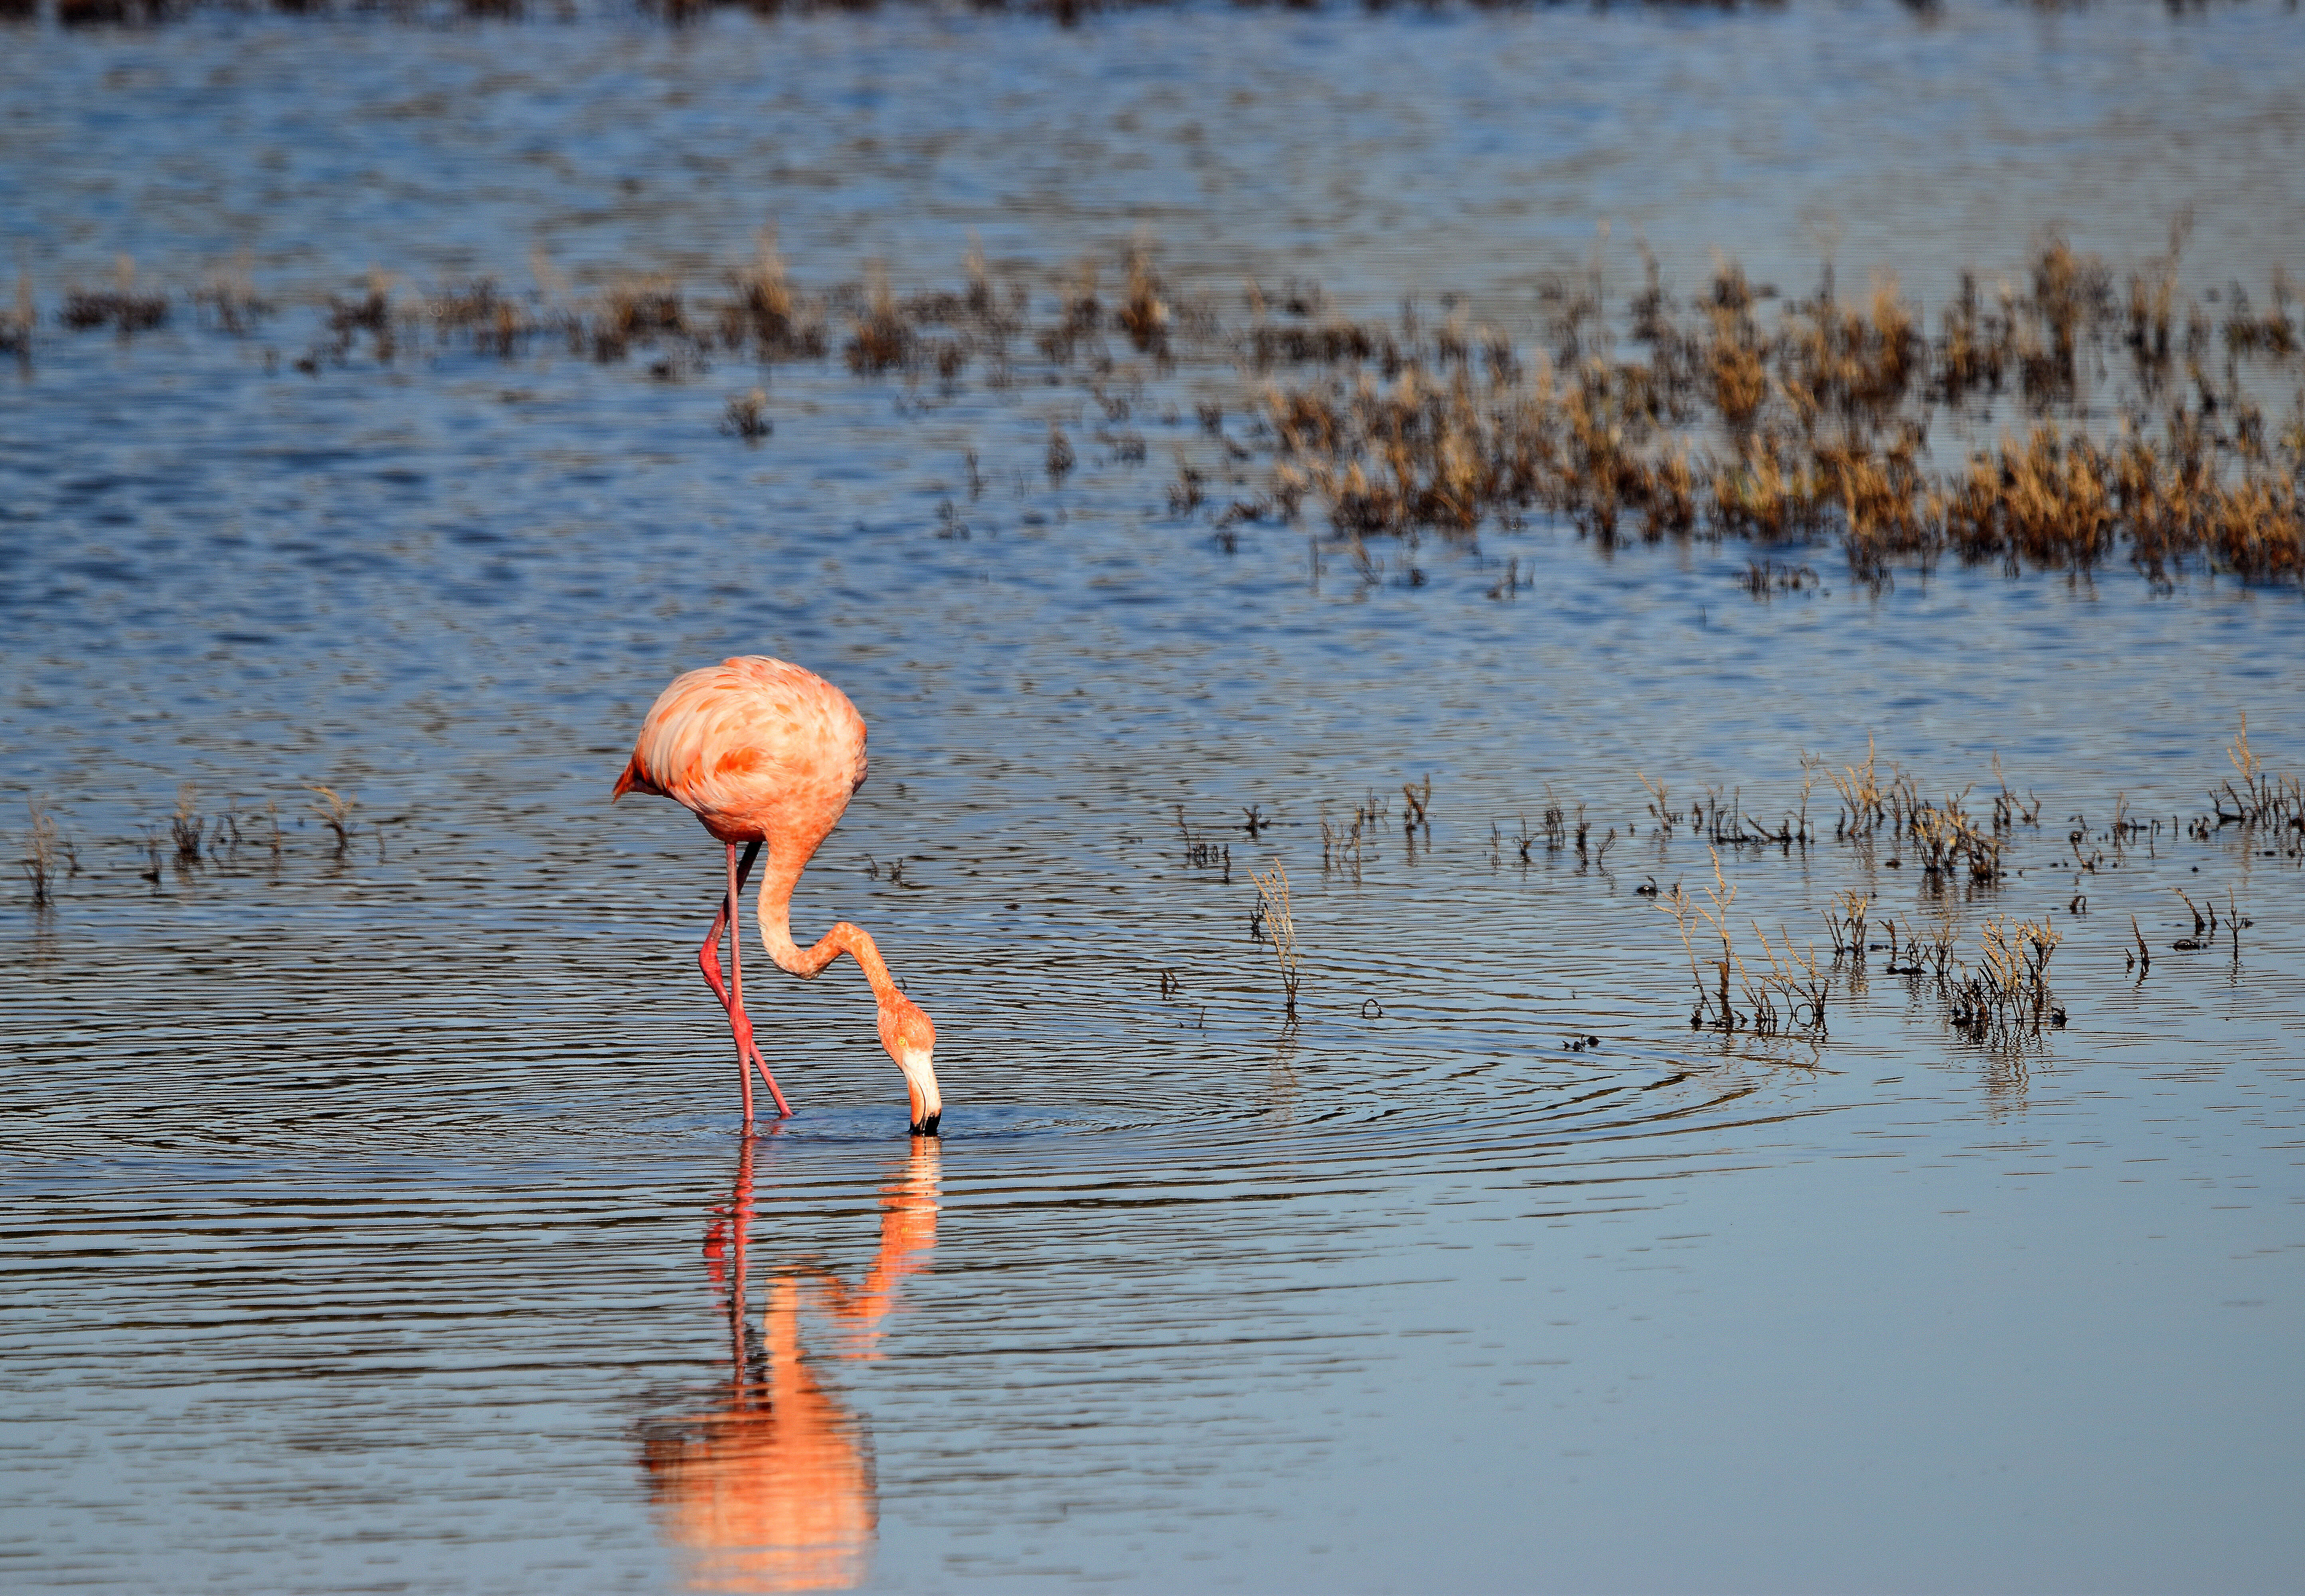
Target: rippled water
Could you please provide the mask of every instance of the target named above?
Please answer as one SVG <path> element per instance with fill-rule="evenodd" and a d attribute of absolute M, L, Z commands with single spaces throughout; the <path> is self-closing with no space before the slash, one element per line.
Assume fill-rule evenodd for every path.
<path fill-rule="evenodd" d="M 1090 445 L 1079 392 L 1039 384 L 931 395 L 806 365 L 774 374 L 775 436 L 754 448 L 711 431 L 738 367 L 668 387 L 633 367 L 440 352 L 294 373 L 261 357 L 307 335 L 293 308 L 255 337 L 44 334 L 0 397 L 5 790 L 48 806 L 81 868 L 0 923 L 3 1577 L 13 1589 L 579 1591 L 1135 1584 L 1158 1589 L 2295 1589 L 2301 1560 L 2305 932 L 2295 835 L 2189 832 L 2238 725 L 2280 768 L 2305 762 L 2295 590 L 1956 572 L 1754 600 L 1740 551 L 1596 551 L 1555 526 L 1382 550 L 1374 580 L 1269 526 L 1226 550 L 1161 499 L 1207 372 L 1149 377 L 1135 408 L 1150 464 Z M 1884 136 L 1730 172 L 1777 208 L 1674 233 L 1765 261 L 1807 203 L 1847 207 L 1850 236 L 2017 259 L 2063 149 L 2111 169 L 2197 123 L 2138 183 L 2187 193 L 2211 157 L 2244 163 L 2234 192 L 2198 191 L 2197 250 L 2238 275 L 2299 244 L 2284 12 L 1955 16 L 1934 30 L 1886 16 L 1131 17 L 1087 28 L 902 19 L 422 31 L 377 22 L 212 19 L 144 35 L 9 34 L 4 200 L 40 291 L 123 250 L 176 283 L 243 244 L 285 301 L 363 267 L 514 274 L 540 238 L 572 265 L 725 260 L 774 209 L 795 260 L 846 271 L 863 247 L 1060 259 L 1152 218 L 1186 267 L 1512 293 L 1511 243 L 1575 258 L 1617 181 L 1710 192 L 1717 129 L 1798 131 L 1739 87 L 1765 70 L 1792 103 L 1877 118 Z M 642 709 L 676 669 L 752 649 L 798 658 L 844 685 L 872 725 L 873 776 L 800 887 L 795 929 L 859 920 L 939 1026 L 946 1136 L 916 1143 L 853 971 L 751 991 L 797 1117 L 741 1141 L 725 1029 L 693 970 L 720 856 L 676 808 L 605 799 Z M 1933 895 L 1892 845 L 1819 842 L 1730 856 L 1739 913 L 1818 940 L 1834 892 L 1868 888 L 1901 924 L 2050 915 L 2066 1027 L 2012 1047 L 1965 1041 L 1922 981 L 1842 963 L 1819 1043 L 1691 1032 L 1685 955 L 1644 885 L 1706 879 L 1705 845 L 1657 829 L 1637 772 L 1773 817 L 1799 803 L 1800 750 L 1856 761 L 1869 734 L 1934 795 L 2006 775 L 2044 800 L 2003 887 Z M 1850 200 L 1906 151 L 1950 141 L 1969 239 Z M 1247 870 L 1287 865 L 1306 970 L 1291 1027 Z M 1926 114 L 1861 91 L 1852 60 L 1895 82 L 1990 62 L 2015 85 Z M 1620 835 L 1598 861 L 1515 840 L 1551 792 Z M 1390 808 L 1359 870 L 1324 869 L 1322 834 L 1374 793 Z M 2063 188 L 2101 248 L 2166 223 Z M 1542 103 L 1530 129 L 1442 112 L 1510 89 Z M 2252 921 L 2198 951 L 2177 889 Z M 313 811 L 316 783 L 357 800 L 343 850 Z M 1084 441 L 1061 487 L 1042 471 L 1052 418 Z M 1404 835 L 1399 784 L 1431 777 L 1431 828 Z M 201 855 L 179 861 L 169 824 L 186 781 Z M 1624 83 L 1680 86 L 1634 132 Z M 1118 181 L 1141 142 L 1168 208 Z M 2116 849 L 2114 804 L 2163 824 Z"/>

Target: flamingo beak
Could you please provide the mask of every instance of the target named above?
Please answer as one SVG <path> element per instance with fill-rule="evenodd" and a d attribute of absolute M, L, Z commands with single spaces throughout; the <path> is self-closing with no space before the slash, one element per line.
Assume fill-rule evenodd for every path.
<path fill-rule="evenodd" d="M 941 1108 L 940 1092 L 928 1049 L 906 1049 L 897 1054 L 897 1060 L 906 1077 L 912 1112 L 911 1134 L 916 1137 L 933 1137 L 939 1133 Z"/>

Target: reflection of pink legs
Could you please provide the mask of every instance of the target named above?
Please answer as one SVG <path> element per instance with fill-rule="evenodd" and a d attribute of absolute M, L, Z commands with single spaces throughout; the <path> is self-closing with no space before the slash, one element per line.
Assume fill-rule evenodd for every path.
<path fill-rule="evenodd" d="M 761 846 L 758 842 L 748 844 L 740 866 L 734 843 L 726 844 L 728 879 L 727 894 L 697 959 L 707 981 L 727 1012 L 738 1052 L 744 1124 L 753 1122 L 751 1070 L 756 1065 L 778 1107 L 779 1116 L 790 1116 L 791 1111 L 755 1043 L 752 1024 L 742 1001 L 740 892 Z M 724 985 L 717 950 L 725 926 L 730 937 L 731 976 Z"/>
<path fill-rule="evenodd" d="M 748 1382 L 749 1366 L 744 1334 L 747 1302 L 747 1246 L 753 1214 L 753 1170 L 754 1139 L 749 1133 L 742 1138 L 736 1181 L 727 1206 L 715 1210 L 716 1217 L 702 1247 L 714 1287 L 725 1287 L 732 1344 L 732 1372 L 740 1395 Z"/>

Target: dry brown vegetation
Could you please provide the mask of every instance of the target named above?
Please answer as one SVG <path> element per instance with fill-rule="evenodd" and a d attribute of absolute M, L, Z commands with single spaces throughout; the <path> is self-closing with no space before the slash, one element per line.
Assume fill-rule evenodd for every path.
<path fill-rule="evenodd" d="M 2173 333 L 2174 255 L 2131 278 L 2125 304 L 2104 266 L 2053 238 L 2035 256 L 2028 293 L 2006 286 L 1990 306 L 1969 281 L 1933 341 L 1892 278 L 1878 278 L 1861 304 L 1838 299 L 1832 279 L 1763 325 L 1763 293 L 1724 262 L 1694 306 L 1677 306 L 1652 272 L 1629 320 L 1640 359 L 1617 359 L 1600 312 L 1599 281 L 1554 290 L 1549 327 L 1554 348 L 1527 363 L 1494 329 L 1425 334 L 1408 318 L 1398 329 L 1312 319 L 1246 335 L 1245 363 L 1295 368 L 1260 396 L 1281 484 L 1323 503 L 1340 534 L 1458 532 L 1548 510 L 1606 544 L 1636 531 L 1646 540 L 1739 538 L 1769 544 L 1836 539 L 1860 579 L 1950 556 L 1969 563 L 2090 570 L 2122 551 L 2156 580 L 2194 559 L 2260 581 L 2305 577 L 2305 405 L 2276 433 L 2243 375 L 2280 378 L 2301 344 L 2284 277 L 2260 315 L 2237 290 L 2220 338 L 2195 304 Z M 1996 403 L 2026 420 L 1949 472 L 1931 468 L 1930 435 L 1944 423 L 1972 427 Z M 2106 399 L 2091 376 L 2116 349 L 2129 356 L 2116 421 L 2093 430 L 2084 404 Z"/>
<path fill-rule="evenodd" d="M 515 294 L 484 280 L 415 293 L 379 273 L 323 310 L 326 334 L 294 365 L 309 374 L 366 352 L 388 363 L 411 342 L 513 359 L 549 340 L 604 364 L 644 359 L 652 376 L 676 381 L 734 358 L 765 366 L 839 356 L 854 374 L 953 392 L 971 374 L 988 389 L 1013 388 L 1021 369 L 1085 391 L 1118 428 L 1153 380 L 1189 362 L 1198 388 L 1224 384 L 1224 396 L 1197 401 L 1205 442 L 1179 451 L 1171 513 L 1210 519 L 1220 548 L 1238 548 L 1238 525 L 1323 514 L 1365 582 L 1386 569 L 1371 539 L 1468 535 L 1549 514 L 1600 544 L 1742 539 L 1770 548 L 1837 544 L 1853 577 L 1872 583 L 1942 561 L 2086 573 L 2123 556 L 2156 582 L 2199 567 L 2278 583 L 2305 581 L 2305 387 L 2279 420 L 2267 416 L 2262 395 L 2297 382 L 2305 338 L 2287 277 L 2276 271 L 2261 303 L 2233 284 L 2217 296 L 2223 319 L 2179 290 L 2179 245 L 2125 276 L 2048 237 L 2020 279 L 1985 288 L 1972 276 L 1936 317 L 1937 332 L 1888 275 L 1845 300 L 1828 269 L 1812 295 L 1787 301 L 1722 259 L 1693 301 L 1676 301 L 1652 259 L 1644 289 L 1612 319 L 1597 268 L 1544 287 L 1536 348 L 1458 310 L 1436 323 L 1408 306 L 1391 321 L 1339 316 L 1314 285 L 1248 286 L 1241 321 L 1165 278 L 1142 241 L 1124 252 L 1119 294 L 1102 289 L 1094 261 L 1040 286 L 1014 275 L 999 284 L 972 249 L 958 289 L 899 293 L 884 263 L 867 262 L 862 282 L 804 293 L 765 233 L 753 260 L 723 275 L 719 294 L 661 276 L 630 275 L 579 297 L 540 262 L 537 290 Z M 126 262 L 115 291 L 68 294 L 58 318 L 65 327 L 139 331 L 166 320 L 167 297 L 135 292 Z M 268 310 L 242 276 L 195 295 L 215 326 L 243 333 Z M 1748 583 L 1757 598 L 1807 587 L 1814 571 L 1764 556 Z M 35 322 L 28 293 L 0 327 L 0 346 L 27 354 Z M 1142 461 L 1142 435 L 1098 429 L 1113 463 Z M 1059 433 L 1049 450 L 1050 483 L 1063 481 L 1078 451 Z M 1412 586 L 1423 579 L 1412 548 L 1393 565 Z"/>
<path fill-rule="evenodd" d="M 1778 941 L 1773 943 L 1756 920 L 1749 921 L 1757 952 L 1749 960 L 1739 948 L 1731 917 L 1738 888 L 1725 879 L 1717 848 L 1711 851 L 1712 881 L 1705 885 L 1702 902 L 1677 883 L 1659 898 L 1658 907 L 1673 917 L 1688 958 L 1697 999 L 1689 1019 L 1692 1029 L 1713 1027 L 1729 1032 L 1745 1029 L 1765 1036 L 1789 1031 L 1821 1035 L 1826 1029 L 1830 974 L 1818 967 L 1813 948 L 1796 949 L 1781 926 Z"/>
<path fill-rule="evenodd" d="M 138 292 L 134 262 L 123 254 L 115 267 L 115 286 L 108 291 L 68 287 L 58 320 L 68 329 L 83 331 L 110 327 L 123 337 L 166 326 L 171 310 L 167 294 Z M 29 332 L 29 307 L 20 305 L 20 313 Z M 20 282 L 20 300 L 28 297 L 29 286 Z"/>

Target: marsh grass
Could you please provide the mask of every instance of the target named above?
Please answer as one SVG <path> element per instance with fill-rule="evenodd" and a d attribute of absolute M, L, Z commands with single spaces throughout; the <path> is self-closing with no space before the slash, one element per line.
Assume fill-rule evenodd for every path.
<path fill-rule="evenodd" d="M 1898 563 L 1963 562 L 2089 570 L 2123 548 L 2156 581 L 2187 560 L 2271 582 L 2305 575 L 2299 481 L 2305 477 L 2305 415 L 2275 437 L 2241 372 L 2245 360 L 2275 373 L 2301 347 L 2285 276 L 2267 310 L 2227 318 L 2223 371 L 2203 363 L 2206 336 L 2185 335 L 2193 399 L 2165 396 L 2174 259 L 2135 277 L 2125 308 L 2105 266 L 2052 236 L 2033 258 L 2029 293 L 2010 287 L 1988 308 L 1970 278 L 1933 340 L 1892 276 L 1878 276 L 1862 303 L 1837 299 L 1831 276 L 1764 327 L 1758 291 L 1725 261 L 1695 307 L 1675 307 L 1654 269 L 1629 326 L 1646 359 L 1617 359 L 1595 288 L 1551 291 L 1546 325 L 1553 349 L 1527 363 L 1492 329 L 1477 365 L 1462 334 L 1425 335 L 1411 313 L 1395 329 L 1333 321 L 1253 328 L 1243 362 L 1263 378 L 1259 399 L 1279 473 L 1307 485 L 1342 536 L 1469 531 L 1487 521 L 1508 526 L 1530 509 L 1553 512 L 1605 547 L 1633 529 L 1646 540 L 1738 538 L 1772 545 L 1837 539 L 1856 576 L 1878 584 Z M 1946 473 L 1930 468 L 1933 425 L 1977 419 L 2007 387 L 2034 421 Z M 2097 351 L 2125 340 L 2138 358 L 2139 383 L 2110 437 L 2088 429 Z M 1315 369 L 1287 379 L 1266 375 L 1280 365 Z M 1766 561 L 1755 590 L 1773 590 Z"/>
<path fill-rule="evenodd" d="M 1171 311 L 1165 297 L 1166 289 L 1153 267 L 1150 246 L 1141 242 L 1129 251 L 1127 261 L 1128 284 L 1126 297 L 1116 315 L 1116 321 L 1138 351 L 1164 360 L 1168 355 Z"/>
<path fill-rule="evenodd" d="M 756 386 L 741 395 L 733 395 L 727 401 L 720 427 L 724 433 L 754 443 L 770 436 L 774 429 L 773 422 L 767 414 L 767 395 L 765 390 Z"/>
<path fill-rule="evenodd" d="M 83 331 L 110 327 L 123 338 L 165 327 L 170 318 L 170 302 L 166 293 L 140 292 L 136 286 L 137 269 L 132 259 L 123 254 L 115 266 L 115 284 L 111 290 L 67 289 L 58 320 L 67 329 Z"/>
<path fill-rule="evenodd" d="M 1978 931 L 1979 964 L 1946 981 L 1950 1001 L 1949 1018 L 1954 1028 L 1973 1041 L 2009 1042 L 2065 1024 L 2065 1010 L 2054 1005 L 2047 982 L 2048 964 L 2063 938 L 2048 920 L 2021 921 L 1996 915 L 1988 918 Z"/>
<path fill-rule="evenodd" d="M 2235 739 L 2226 751 L 2240 786 L 2230 777 L 2209 794 L 2217 826 L 2281 827 L 2305 832 L 2305 786 L 2296 776 L 2272 771 L 2250 744 L 2245 710 Z"/>
<path fill-rule="evenodd" d="M 1251 879 L 1258 892 L 1262 912 L 1262 922 L 1275 955 L 1283 985 L 1286 1023 L 1294 1025 L 1297 1021 L 1297 1004 L 1301 972 L 1289 881 L 1283 863 L 1276 857 L 1267 871 L 1251 870 Z"/>
<path fill-rule="evenodd" d="M 1797 950 L 1783 928 L 1773 943 L 1756 919 L 1748 921 L 1756 952 L 1750 960 L 1737 947 L 1730 919 L 1739 888 L 1726 879 L 1718 848 L 1711 848 L 1712 881 L 1702 884 L 1702 901 L 1678 884 L 1657 898 L 1657 906 L 1673 918 L 1688 961 L 1697 998 L 1690 1017 L 1691 1029 L 1715 1028 L 1727 1034 L 1747 1030 L 1766 1037 L 1793 1031 L 1820 1036 L 1825 1031 L 1830 976 L 1817 965 L 1813 947 Z"/>
<path fill-rule="evenodd" d="M 1906 818 L 1907 835 L 1911 838 L 1925 877 L 1939 883 L 1966 870 L 1971 880 L 1984 885 L 2000 879 L 2002 843 L 1997 836 L 1980 830 L 1961 805 L 1964 795 L 1945 797 L 1941 805 L 1924 802 L 1915 807 Z"/>
<path fill-rule="evenodd" d="M 197 864 L 201 861 L 206 820 L 197 809 L 197 789 L 194 783 L 187 781 L 180 785 L 175 810 L 170 820 L 170 833 L 174 847 L 176 862 L 181 868 Z"/>
<path fill-rule="evenodd" d="M 19 863 L 30 888 L 32 904 L 38 910 L 51 904 L 58 862 L 66 856 L 68 845 L 61 839 L 53 818 L 34 800 L 27 800 L 28 823 Z"/>
<path fill-rule="evenodd" d="M 1770 550 L 1836 542 L 1854 580 L 1875 588 L 1941 561 L 2087 573 L 2122 556 L 2156 583 L 2198 567 L 2267 582 L 2305 582 L 2305 387 L 2277 425 L 2258 398 L 2305 359 L 2305 332 L 2287 276 L 2276 274 L 2263 301 L 2229 294 L 2222 322 L 2179 295 L 2179 237 L 2118 289 L 2111 268 L 2049 236 L 2020 278 L 1986 293 L 1970 276 L 1932 334 L 1892 274 L 1844 300 L 1829 268 L 1808 296 L 1786 301 L 1724 259 L 1692 301 L 1676 301 L 1654 261 L 1622 317 L 1609 316 L 1599 267 L 1545 283 L 1537 297 L 1540 349 L 1457 309 L 1435 323 L 1409 303 L 1391 321 L 1339 317 L 1314 284 L 1247 290 L 1244 326 L 1167 278 L 1142 237 L 1121 254 L 1125 287 L 1108 296 L 1093 258 L 1035 287 L 995 276 L 973 245 L 957 286 L 898 293 L 889 261 L 866 261 L 861 284 L 804 293 L 764 230 L 752 261 L 720 274 L 720 294 L 659 275 L 624 274 L 588 301 L 570 300 L 546 262 L 533 293 L 510 294 L 486 279 L 403 296 L 381 272 L 324 309 L 326 333 L 296 366 L 348 363 L 361 344 L 383 365 L 420 327 L 433 341 L 510 359 L 557 335 L 573 352 L 610 365 L 645 354 L 655 376 L 678 378 L 729 354 L 770 364 L 825 358 L 832 319 L 846 323 L 842 363 L 861 378 L 932 378 L 949 397 L 973 369 L 995 391 L 1025 378 L 1076 386 L 1103 410 L 1103 462 L 1126 469 L 1145 459 L 1145 437 L 1124 428 L 1148 378 L 1185 365 L 1230 391 L 1195 401 L 1206 440 L 1196 457 L 1179 448 L 1170 514 L 1212 520 L 1221 547 L 1238 548 L 1240 527 L 1323 515 L 1366 585 L 1425 581 L 1413 542 L 1424 533 L 1463 540 L 1550 514 L 1606 550 L 1626 542 L 1749 541 Z M 67 295 L 62 323 L 133 333 L 166 321 L 166 296 L 137 293 L 126 262 L 115 291 Z M 267 310 L 243 270 L 194 294 L 208 324 L 243 332 Z M 1766 551 L 1748 564 L 1745 585 L 1758 598 L 1814 590 L 1815 567 Z M 1059 429 L 1044 463 L 1055 486 L 1077 459 Z M 0 335 L 22 357 L 34 319 L 22 304 Z M 1369 550 L 1388 537 L 1409 547 L 1391 562 Z M 1946 431 L 1971 440 L 1962 453 L 1933 441 Z"/>
<path fill-rule="evenodd" d="M 821 357 L 827 345 L 821 310 L 804 301 L 793 289 L 772 229 L 762 230 L 753 261 L 727 275 L 731 297 L 718 311 L 716 319 L 720 343 L 728 350 L 747 350 L 763 363 Z"/>
<path fill-rule="evenodd" d="M 315 794 L 318 800 L 312 806 L 312 813 L 336 837 L 335 857 L 340 861 L 346 855 L 351 839 L 351 813 L 357 801 L 327 785 L 308 785 L 306 790 Z M 275 845 L 276 851 L 278 832 L 275 824 Z"/>
<path fill-rule="evenodd" d="M 1860 964 L 1867 948 L 1867 933 L 1873 894 L 1860 889 L 1846 889 L 1834 893 L 1833 912 L 1824 916 L 1833 941 L 1835 958 L 1852 955 Z"/>

